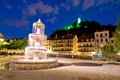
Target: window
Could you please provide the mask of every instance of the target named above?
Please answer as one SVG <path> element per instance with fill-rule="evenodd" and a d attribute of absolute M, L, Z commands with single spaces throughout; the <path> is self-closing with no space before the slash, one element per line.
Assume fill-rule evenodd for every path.
<path fill-rule="evenodd" d="M 89 46 L 88 43 L 87 46 Z"/>
<path fill-rule="evenodd" d="M 101 42 L 103 42 L 103 39 L 101 39 Z"/>
<path fill-rule="evenodd" d="M 106 39 L 106 42 L 108 42 L 108 39 Z"/>
<path fill-rule="evenodd" d="M 107 33 L 105 33 L 105 36 L 107 36 Z"/>
<path fill-rule="evenodd" d="M 69 39 L 67 42 L 69 43 Z"/>
<path fill-rule="evenodd" d="M 84 46 L 82 43 L 81 46 Z"/>
<path fill-rule="evenodd" d="M 96 37 L 98 37 L 98 34 L 96 34 Z"/>
<path fill-rule="evenodd" d="M 99 45 L 97 45 L 97 48 L 99 48 Z"/>
<path fill-rule="evenodd" d="M 80 40 L 83 41 L 84 41 L 84 39 Z"/>
<path fill-rule="evenodd" d="M 85 44 L 83 44 L 83 47 L 85 47 Z"/>
<path fill-rule="evenodd" d="M 96 41 L 99 42 L 99 40 Z"/>
<path fill-rule="evenodd" d="M 100 37 L 103 37 L 103 34 L 101 32 Z"/>
<path fill-rule="evenodd" d="M 90 40 L 93 41 L 93 39 Z"/>
<path fill-rule="evenodd" d="M 92 46 L 92 44 L 89 45 Z"/>
<path fill-rule="evenodd" d="M 115 41 L 111 40 L 111 44 L 112 43 Z"/>

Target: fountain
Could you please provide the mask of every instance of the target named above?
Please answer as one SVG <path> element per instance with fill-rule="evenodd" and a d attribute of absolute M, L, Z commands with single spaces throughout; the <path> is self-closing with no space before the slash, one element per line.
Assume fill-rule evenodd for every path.
<path fill-rule="evenodd" d="M 42 41 L 46 39 L 47 39 L 47 37 L 44 33 L 45 26 L 44 25 L 41 21 L 40 18 L 37 22 L 33 23 L 33 31 L 30 35 L 29 33 L 28 40 L 28 47 L 25 48 L 25 54 L 24 59 L 14 60 L 12 62 L 10 66 L 11 66 L 11 69 L 28 69 L 26 70 L 31 69 L 43 69 L 57 67 L 58 65 L 57 60 L 55 59 L 49 59 L 47 55 L 47 49 L 41 45 Z"/>

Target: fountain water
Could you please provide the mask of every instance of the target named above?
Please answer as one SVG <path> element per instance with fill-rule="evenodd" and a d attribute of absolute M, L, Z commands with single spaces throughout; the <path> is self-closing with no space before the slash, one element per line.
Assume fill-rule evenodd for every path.
<path fill-rule="evenodd" d="M 36 60 L 43 59 L 47 58 L 47 55 L 45 55 L 46 53 L 45 52 L 47 49 L 42 46 L 41 43 L 41 42 L 47 38 L 46 34 L 45 36 L 44 33 L 44 27 L 45 29 L 43 22 L 42 24 L 39 18 L 38 22 L 33 23 L 33 33 L 29 34 L 28 40 L 29 38 L 28 43 L 28 47 L 25 48 L 25 59 L 28 60 Z"/>
<path fill-rule="evenodd" d="M 25 48 L 25 59 L 20 60 L 16 60 L 12 61 L 11 65 L 11 69 L 42 69 L 54 67 L 58 66 L 57 60 L 55 59 L 49 59 L 46 52 L 47 52 L 47 49 L 41 45 L 42 41 L 46 39 L 47 39 L 47 37 L 44 33 L 45 26 L 44 25 L 40 20 L 39 18 L 38 22 L 33 23 L 33 31 L 30 35 L 29 33 L 28 40 L 28 47 Z"/>

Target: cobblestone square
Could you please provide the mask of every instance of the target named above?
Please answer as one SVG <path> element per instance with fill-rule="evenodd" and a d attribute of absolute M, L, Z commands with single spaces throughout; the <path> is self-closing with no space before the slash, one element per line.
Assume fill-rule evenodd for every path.
<path fill-rule="evenodd" d="M 120 80 L 120 65 L 112 64 L 110 64 L 106 61 L 96 61 L 88 60 L 72 59 L 62 58 L 58 58 L 58 62 L 59 62 L 61 66 L 60 66 L 56 68 L 47 69 L 33 70 L 17 70 L 1 69 L 0 72 L 0 80 Z M 9 60 L 9 58 L 5 59 L 0 58 L 0 63 L 5 62 Z"/>

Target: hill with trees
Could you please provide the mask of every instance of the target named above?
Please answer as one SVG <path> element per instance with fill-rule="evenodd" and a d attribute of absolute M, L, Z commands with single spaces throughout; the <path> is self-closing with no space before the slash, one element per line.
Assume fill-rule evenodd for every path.
<path fill-rule="evenodd" d="M 76 21 L 71 24 L 72 25 L 64 26 L 64 28 L 60 29 L 57 30 L 53 32 L 50 36 L 51 37 L 55 37 L 56 33 L 58 35 L 65 35 L 69 33 L 70 34 L 75 34 L 79 37 L 83 35 L 84 34 L 94 34 L 94 32 L 98 31 L 109 30 L 110 32 L 114 32 L 116 27 L 114 26 L 116 25 L 107 24 L 109 25 L 102 25 L 99 23 L 93 20 L 94 21 L 90 21 L 86 20 L 87 21 L 77 22 Z"/>

